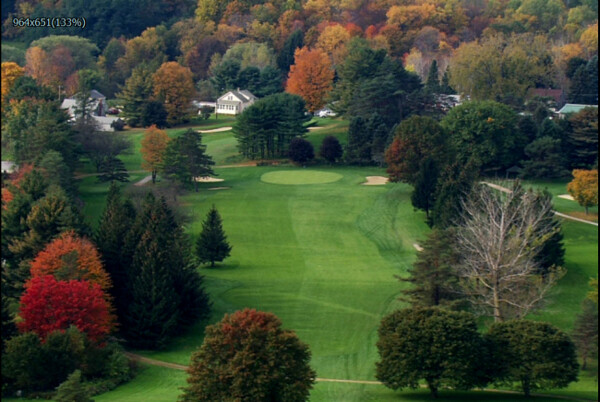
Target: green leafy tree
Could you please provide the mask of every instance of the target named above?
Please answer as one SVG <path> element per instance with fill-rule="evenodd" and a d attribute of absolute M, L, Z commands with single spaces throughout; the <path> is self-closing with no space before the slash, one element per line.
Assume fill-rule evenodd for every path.
<path fill-rule="evenodd" d="M 485 366 L 485 348 L 481 337 L 478 332 L 474 317 L 468 313 L 447 311 L 434 308 L 414 308 L 395 311 L 382 319 L 378 332 L 379 336 L 377 346 L 381 360 L 376 363 L 376 377 L 388 387 L 395 390 L 406 388 L 418 389 L 420 380 L 425 380 L 433 397 L 437 397 L 438 391 L 441 387 L 450 387 L 458 389 L 468 389 L 478 386 L 483 386 L 487 382 L 480 369 Z"/>
<path fill-rule="evenodd" d="M 450 134 L 450 141 L 455 151 L 455 156 L 458 161 L 464 164 L 471 160 L 484 172 L 490 173 L 509 168 L 522 159 L 524 145 L 520 134 L 516 127 L 517 121 L 517 114 L 508 106 L 492 101 L 470 101 L 451 109 L 441 122 L 441 126 Z"/>
<path fill-rule="evenodd" d="M 492 325 L 485 337 L 493 344 L 493 360 L 499 371 L 496 380 L 504 382 L 518 382 L 525 395 L 530 397 L 531 391 L 538 389 L 563 388 L 577 380 L 579 365 L 576 358 L 575 347 L 568 335 L 550 324 L 525 320 L 513 320 Z"/>
<path fill-rule="evenodd" d="M 312 144 L 308 141 L 300 137 L 296 137 L 290 141 L 289 150 L 289 156 L 292 161 L 296 163 L 301 164 L 308 162 L 314 158 L 314 150 Z"/>
<path fill-rule="evenodd" d="M 547 179 L 568 177 L 570 172 L 566 168 L 567 162 L 561 140 L 546 136 L 535 140 L 525 147 L 525 152 L 527 159 L 522 162 L 523 169 L 520 175 L 524 178 L 540 178 Z"/>
<path fill-rule="evenodd" d="M 167 127 L 167 112 L 162 102 L 154 100 L 150 100 L 144 104 L 141 109 L 140 120 L 140 125 L 143 127 L 147 127 L 155 125 L 159 128 Z"/>
<path fill-rule="evenodd" d="M 435 229 L 430 233 L 422 246 L 423 250 L 417 254 L 417 258 L 412 268 L 408 270 L 410 276 L 406 278 L 398 277 L 399 281 L 410 283 L 412 287 L 403 291 L 404 296 L 400 299 L 411 303 L 412 307 L 453 307 L 461 297 L 458 291 L 458 279 L 452 268 L 459 263 L 458 255 L 454 249 L 453 238 L 453 228 L 443 230 Z"/>
<path fill-rule="evenodd" d="M 281 322 L 274 314 L 245 309 L 225 316 L 221 322 L 207 326 L 203 344 L 192 356 L 188 374 L 188 385 L 179 401 L 247 400 L 252 401 L 307 401 L 316 375 L 309 365 L 310 355 L 308 346 L 301 342 L 293 331 L 281 329 Z"/>
<path fill-rule="evenodd" d="M 207 215 L 206 219 L 202 224 L 202 231 L 196 243 L 196 254 L 201 263 L 206 263 L 210 262 L 213 268 L 216 261 L 220 262 L 229 256 L 232 248 L 228 242 L 222 226 L 222 218 L 213 204 Z"/>
<path fill-rule="evenodd" d="M 91 394 L 82 381 L 82 375 L 80 370 L 76 370 L 68 376 L 67 380 L 59 385 L 56 390 L 56 394 L 54 398 L 55 402 L 93 402 L 93 399 L 90 398 Z"/>
<path fill-rule="evenodd" d="M 258 100 L 238 117 L 233 127 L 234 134 L 238 143 L 238 148 L 243 155 L 251 159 L 263 159 L 269 157 L 280 157 L 287 156 L 291 138 L 303 136 L 308 130 L 303 126 L 311 117 L 305 115 L 305 102 L 300 96 L 284 93 L 278 93 Z"/>
<path fill-rule="evenodd" d="M 389 174 L 392 182 L 402 181 L 407 183 L 414 184 L 420 169 L 422 160 L 426 158 L 431 158 L 441 168 L 447 158 L 447 154 L 449 153 L 446 133 L 439 123 L 432 118 L 419 116 L 412 116 L 405 120 L 396 128 L 394 139 L 386 151 L 386 161 L 388 165 L 387 173 Z"/>
<path fill-rule="evenodd" d="M 188 130 L 168 143 L 163 159 L 163 170 L 165 173 L 186 186 L 194 185 L 196 193 L 198 190 L 198 178 L 214 174 L 211 166 L 214 165 L 212 158 L 206 154 L 206 145 L 202 144 L 202 135 L 193 129 Z"/>
<path fill-rule="evenodd" d="M 323 139 L 320 151 L 320 155 L 329 162 L 333 163 L 342 156 L 343 150 L 341 145 L 336 137 L 332 136 L 328 136 Z"/>

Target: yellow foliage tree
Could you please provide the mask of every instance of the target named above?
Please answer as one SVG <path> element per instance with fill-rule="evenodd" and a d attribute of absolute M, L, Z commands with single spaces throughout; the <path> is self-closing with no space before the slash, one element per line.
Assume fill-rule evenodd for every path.
<path fill-rule="evenodd" d="M 320 108 L 325 104 L 325 99 L 332 89 L 332 85 L 334 76 L 334 71 L 330 60 L 326 53 L 319 49 L 310 50 L 306 47 L 295 50 L 295 64 L 291 66 L 286 87 L 286 91 L 301 96 L 306 102 L 307 108 L 310 112 L 314 112 Z"/>
<path fill-rule="evenodd" d="M 574 179 L 567 186 L 568 191 L 579 204 L 585 208 L 586 214 L 588 214 L 588 208 L 598 204 L 598 169 L 590 170 L 577 169 L 572 172 Z"/>
<path fill-rule="evenodd" d="M 153 77 L 154 87 L 154 93 L 156 97 L 164 102 L 165 109 L 167 112 L 167 122 L 171 125 L 181 123 L 185 118 L 189 111 L 191 101 L 195 91 L 191 69 L 182 66 L 176 62 L 168 62 L 162 64 Z"/>
<path fill-rule="evenodd" d="M 152 173 L 152 182 L 155 184 L 157 172 L 161 166 L 163 159 L 164 152 L 170 139 L 166 132 L 157 128 L 156 125 L 153 125 L 145 131 L 144 137 L 141 142 L 141 152 L 143 159 L 142 164 L 142 168 Z"/>
<path fill-rule="evenodd" d="M 17 64 L 13 62 L 5 62 L 1 64 L 1 108 L 4 112 L 5 101 L 5 97 L 10 91 L 14 85 L 15 81 L 20 77 L 24 75 L 25 70 Z"/>
<path fill-rule="evenodd" d="M 318 37 L 316 47 L 322 50 L 326 53 L 331 56 L 333 63 L 336 65 L 340 64 L 344 59 L 346 54 L 346 44 L 350 39 L 350 33 L 342 26 L 338 24 L 331 26 L 327 26 Z"/>
<path fill-rule="evenodd" d="M 594 55 L 598 54 L 598 23 L 589 26 L 582 34 L 579 40 L 579 42 L 586 53 L 588 57 L 592 57 Z"/>

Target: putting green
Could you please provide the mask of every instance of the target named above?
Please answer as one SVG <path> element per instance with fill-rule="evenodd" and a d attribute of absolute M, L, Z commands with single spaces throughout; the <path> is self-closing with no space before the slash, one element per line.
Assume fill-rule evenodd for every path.
<path fill-rule="evenodd" d="M 261 181 L 268 183 L 276 184 L 293 185 L 314 184 L 331 183 L 340 180 L 343 176 L 337 173 L 312 170 L 287 170 L 283 171 L 277 171 L 266 173 L 261 176 Z"/>

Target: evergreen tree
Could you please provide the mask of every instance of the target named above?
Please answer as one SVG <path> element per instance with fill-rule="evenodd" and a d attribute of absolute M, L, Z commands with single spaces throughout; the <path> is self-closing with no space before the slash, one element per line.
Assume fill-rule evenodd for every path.
<path fill-rule="evenodd" d="M 289 72 L 290 66 L 294 64 L 294 58 L 295 50 L 303 47 L 304 43 L 304 35 L 302 30 L 298 29 L 291 34 L 287 39 L 284 44 L 277 58 L 277 64 L 281 71 L 285 73 Z"/>
<path fill-rule="evenodd" d="M 211 166 L 214 165 L 212 158 L 206 154 L 206 145 L 202 144 L 202 135 L 193 129 L 188 130 L 168 143 L 163 160 L 163 168 L 164 172 L 183 184 L 189 187 L 193 182 L 196 193 L 198 190 L 198 183 L 197 178 L 214 174 Z"/>
<path fill-rule="evenodd" d="M 449 69 L 446 69 L 442 78 L 440 86 L 440 93 L 448 95 L 455 94 L 456 92 L 450 85 Z"/>
<path fill-rule="evenodd" d="M 139 119 L 140 126 L 144 127 L 148 127 L 155 124 L 158 128 L 162 128 L 167 127 L 167 112 L 162 102 L 153 100 L 150 100 L 141 107 L 141 111 Z"/>
<path fill-rule="evenodd" d="M 576 167 L 588 169 L 598 160 L 598 107 L 588 107 L 569 117 L 569 122 L 572 128 L 569 134 L 569 140 L 573 147 L 574 155 L 576 158 L 574 161 Z"/>
<path fill-rule="evenodd" d="M 434 59 L 431 64 L 425 86 L 425 90 L 431 93 L 439 93 L 441 88 L 439 78 L 439 73 L 438 69 L 437 60 Z"/>
<path fill-rule="evenodd" d="M 125 182 L 129 181 L 129 175 L 127 170 L 122 160 L 117 157 L 113 156 L 106 156 L 98 166 L 98 170 L 100 174 L 98 177 L 98 181 L 102 182 L 111 181 L 118 181 Z"/>
<path fill-rule="evenodd" d="M 216 261 L 220 262 L 221 261 L 230 255 L 231 247 L 227 241 L 222 225 L 222 220 L 214 205 L 208 213 L 206 219 L 202 224 L 203 228 L 196 244 L 196 253 L 200 262 L 205 263 L 210 262 L 212 267 L 214 267 Z"/>
<path fill-rule="evenodd" d="M 117 96 L 123 102 L 123 115 L 130 126 L 136 127 L 141 124 L 142 113 L 147 102 L 152 98 L 153 92 L 153 87 L 152 72 L 145 64 L 134 69 L 131 75 L 127 80 L 123 89 Z"/>
<path fill-rule="evenodd" d="M 337 138 L 333 136 L 328 136 L 323 139 L 320 151 L 320 155 L 329 162 L 333 163 L 342 156 L 343 152 L 342 148 Z"/>
<path fill-rule="evenodd" d="M 435 229 L 430 233 L 422 246 L 423 250 L 418 253 L 416 261 L 408 272 L 410 276 L 406 278 L 397 277 L 400 281 L 411 283 L 412 287 L 403 291 L 404 295 L 401 300 L 411 303 L 412 307 L 454 307 L 459 300 L 458 285 L 458 279 L 453 270 L 453 266 L 459 263 L 458 256 L 454 249 L 453 240 L 453 228 L 447 229 Z"/>
<path fill-rule="evenodd" d="M 289 148 L 289 156 L 292 161 L 296 163 L 302 164 L 314 158 L 314 150 L 312 144 L 308 141 L 300 137 L 296 137 L 291 140 Z"/>
<path fill-rule="evenodd" d="M 420 167 L 414 184 L 414 189 L 411 195 L 411 200 L 413 207 L 426 211 L 426 220 L 431 227 L 429 213 L 433 207 L 435 200 L 434 198 L 439 174 L 438 169 L 438 165 L 434 159 L 429 156 L 420 163 Z"/>
<path fill-rule="evenodd" d="M 582 306 L 583 310 L 576 318 L 573 331 L 573 338 L 579 354 L 582 360 L 582 370 L 586 370 L 588 361 L 590 359 L 597 359 L 598 347 L 598 306 L 591 300 L 585 299 Z"/>
<path fill-rule="evenodd" d="M 76 370 L 68 376 L 67 380 L 57 387 L 57 392 L 53 399 L 57 402 L 94 402 L 90 397 L 91 394 L 86 386 L 82 382 L 81 370 Z"/>
<path fill-rule="evenodd" d="M 464 166 L 455 162 L 445 167 L 441 172 L 438 181 L 438 185 L 435 196 L 435 203 L 431 212 L 431 221 L 434 226 L 440 228 L 445 228 L 454 225 L 459 216 L 460 210 L 460 200 L 468 194 L 473 184 L 478 176 L 478 171 L 471 162 Z"/>
<path fill-rule="evenodd" d="M 99 251 L 102 256 L 104 265 L 113 282 L 113 286 L 110 290 L 113 297 L 118 317 L 122 316 L 128 303 L 127 290 L 128 277 L 127 272 L 128 267 L 123 264 L 122 258 L 125 240 L 126 235 L 133 225 L 136 215 L 135 210 L 130 200 L 123 200 L 119 186 L 115 182 L 111 182 L 106 201 L 106 206 L 101 216 L 95 237 L 95 241 Z"/>
<path fill-rule="evenodd" d="M 348 143 L 346 147 L 345 160 L 349 163 L 355 164 L 368 163 L 371 161 L 371 156 L 372 134 L 371 132 L 367 130 L 367 122 L 360 116 L 355 116 L 350 122 L 348 133 Z"/>

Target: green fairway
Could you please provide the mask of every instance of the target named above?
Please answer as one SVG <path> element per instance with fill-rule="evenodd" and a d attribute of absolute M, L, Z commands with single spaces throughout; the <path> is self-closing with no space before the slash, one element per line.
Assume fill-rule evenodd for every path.
<path fill-rule="evenodd" d="M 399 282 L 393 275 L 405 275 L 417 255 L 414 244 L 422 242 L 429 230 L 424 221 L 424 213 L 413 209 L 410 200 L 411 186 L 391 183 L 381 186 L 362 186 L 366 176 L 386 175 L 383 169 L 373 168 L 319 166 L 305 169 L 289 167 L 256 167 L 214 168 L 225 191 L 208 191 L 216 183 L 200 183 L 200 192 L 189 192 L 179 198 L 189 219 L 184 227 L 194 241 L 201 230 L 201 223 L 213 203 L 222 215 L 224 228 L 233 247 L 231 256 L 215 268 L 200 268 L 213 304 L 213 312 L 207 323 L 218 322 L 224 314 L 248 307 L 275 313 L 282 321 L 285 328 L 294 330 L 302 341 L 308 344 L 312 353 L 311 364 L 321 379 L 375 380 L 377 328 L 384 315 L 402 306 L 397 297 L 406 284 Z M 597 275 L 597 228 L 581 223 L 564 221 L 567 274 L 553 291 L 543 312 L 532 318 L 551 322 L 569 332 L 588 288 L 589 277 Z M 185 372 L 156 367 L 146 369 L 132 382 L 94 399 L 100 401 L 127 400 L 175 401 L 185 378 Z M 311 394 L 311 401 L 418 401 L 431 399 L 426 390 L 395 392 L 380 385 L 340 383 L 318 383 Z M 167 362 L 188 364 L 192 352 L 202 343 L 205 322 L 197 324 L 162 351 L 137 351 L 142 355 Z M 86 177 L 79 183 L 88 220 L 95 224 L 103 207 L 108 185 Z M 202 134 L 209 152 L 221 166 L 237 156 L 235 140 L 230 132 Z M 564 391 L 549 391 L 554 394 L 593 399 L 597 396 L 594 380 L 585 376 Z M 519 400 L 523 397 L 477 392 L 465 393 L 441 392 L 444 399 L 455 401 L 466 400 Z M 140 155 L 133 153 L 128 165 L 133 168 Z M 132 183 L 144 177 L 146 173 L 132 174 Z M 170 135 L 176 135 L 181 129 L 168 130 Z M 553 400 L 548 398 L 532 398 L 539 401 Z"/>
<path fill-rule="evenodd" d="M 266 173 L 261 176 L 261 181 L 273 184 L 295 185 L 312 184 L 321 184 L 334 182 L 340 180 L 343 176 L 337 173 L 312 170 L 287 170 L 283 171 L 277 171 Z"/>

